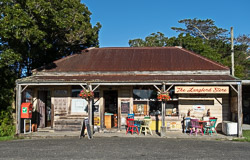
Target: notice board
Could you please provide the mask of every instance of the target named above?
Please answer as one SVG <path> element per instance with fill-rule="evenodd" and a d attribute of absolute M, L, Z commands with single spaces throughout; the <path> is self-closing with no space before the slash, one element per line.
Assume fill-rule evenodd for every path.
<path fill-rule="evenodd" d="M 121 102 L 121 113 L 126 114 L 128 114 L 130 110 L 130 102 Z"/>

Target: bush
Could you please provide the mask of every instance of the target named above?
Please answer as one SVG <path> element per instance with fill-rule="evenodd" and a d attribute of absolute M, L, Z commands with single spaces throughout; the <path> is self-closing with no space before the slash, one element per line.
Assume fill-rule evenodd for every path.
<path fill-rule="evenodd" d="M 14 135 L 15 131 L 15 127 L 13 123 L 12 110 L 13 109 L 9 108 L 6 110 L 2 110 L 0 114 L 0 137 L 6 136 L 10 136 Z"/>

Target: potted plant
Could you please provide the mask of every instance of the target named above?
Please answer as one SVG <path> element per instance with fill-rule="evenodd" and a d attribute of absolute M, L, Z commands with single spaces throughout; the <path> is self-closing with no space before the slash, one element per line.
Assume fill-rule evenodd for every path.
<path fill-rule="evenodd" d="M 170 100 L 169 92 L 167 91 L 163 92 L 163 91 L 159 92 L 158 93 L 157 98 L 160 102 L 161 101 L 165 102 Z"/>
<path fill-rule="evenodd" d="M 80 92 L 79 96 L 88 101 L 94 98 L 94 94 L 93 91 L 92 91 L 88 89 L 84 89 L 81 91 Z"/>

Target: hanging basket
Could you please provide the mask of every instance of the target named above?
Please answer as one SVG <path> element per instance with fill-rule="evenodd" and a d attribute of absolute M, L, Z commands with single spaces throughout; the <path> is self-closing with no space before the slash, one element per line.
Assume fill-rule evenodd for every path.
<path fill-rule="evenodd" d="M 86 89 L 84 89 L 80 92 L 79 96 L 88 101 L 94 98 L 94 94 L 93 91 Z"/>
<path fill-rule="evenodd" d="M 166 92 L 158 92 L 157 98 L 160 102 L 161 101 L 165 102 L 170 100 L 169 92 L 165 91 Z"/>

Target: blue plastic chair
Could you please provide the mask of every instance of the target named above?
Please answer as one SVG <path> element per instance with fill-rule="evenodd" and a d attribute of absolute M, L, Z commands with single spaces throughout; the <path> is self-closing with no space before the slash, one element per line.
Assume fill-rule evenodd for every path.
<path fill-rule="evenodd" d="M 134 120 L 134 125 L 138 127 L 138 131 L 140 132 L 141 122 L 140 120 Z"/>
<path fill-rule="evenodd" d="M 184 133 L 186 133 L 190 128 L 191 124 L 190 120 L 192 119 L 188 117 L 187 116 L 184 120 Z"/>
<path fill-rule="evenodd" d="M 134 119 L 134 116 L 136 115 L 132 114 L 128 114 L 128 119 Z"/>

